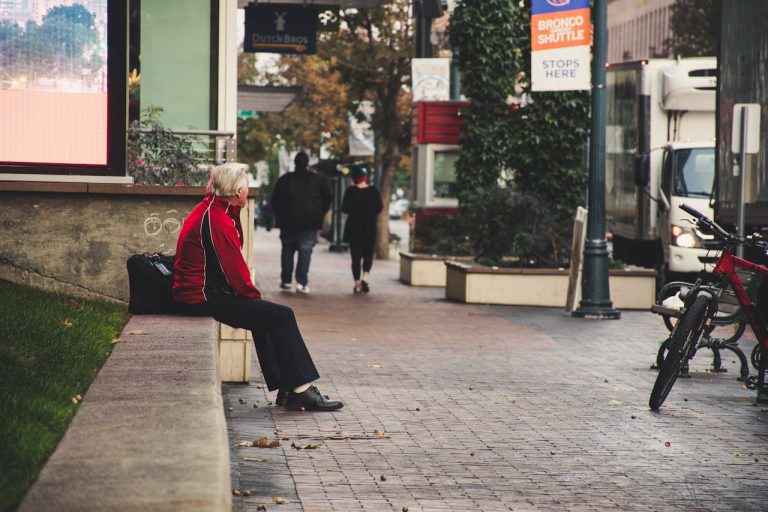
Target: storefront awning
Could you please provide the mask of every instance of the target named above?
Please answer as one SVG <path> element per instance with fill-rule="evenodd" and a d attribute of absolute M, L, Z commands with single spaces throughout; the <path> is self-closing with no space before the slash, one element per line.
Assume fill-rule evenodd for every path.
<path fill-rule="evenodd" d="M 301 91 L 301 87 L 284 87 L 264 86 L 242 85 L 238 85 L 237 108 L 240 111 L 269 112 L 282 112 L 294 101 L 296 97 Z"/>

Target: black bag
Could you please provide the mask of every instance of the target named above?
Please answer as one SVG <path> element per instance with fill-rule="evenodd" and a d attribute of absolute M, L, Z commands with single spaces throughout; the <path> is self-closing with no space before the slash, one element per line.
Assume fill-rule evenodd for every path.
<path fill-rule="evenodd" d="M 130 298 L 129 303 L 129 312 L 133 314 L 164 314 L 173 312 L 173 303 L 171 297 L 171 291 L 174 280 L 173 272 L 174 264 L 174 255 L 168 256 L 156 253 L 151 255 L 145 253 L 130 256 L 127 261 L 127 266 L 129 281 Z"/>

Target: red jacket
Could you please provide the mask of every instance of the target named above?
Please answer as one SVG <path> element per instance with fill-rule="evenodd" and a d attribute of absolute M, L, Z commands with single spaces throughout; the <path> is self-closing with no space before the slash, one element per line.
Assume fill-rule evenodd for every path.
<path fill-rule="evenodd" d="M 208 195 L 193 209 L 185 220 L 178 239 L 174 269 L 173 299 L 177 302 L 185 304 L 193 304 L 207 301 L 207 293 L 217 290 L 248 298 L 261 298 L 261 293 L 252 283 L 249 270 L 241 252 L 243 244 L 243 233 L 240 221 L 240 207 L 232 205 L 224 199 Z"/>

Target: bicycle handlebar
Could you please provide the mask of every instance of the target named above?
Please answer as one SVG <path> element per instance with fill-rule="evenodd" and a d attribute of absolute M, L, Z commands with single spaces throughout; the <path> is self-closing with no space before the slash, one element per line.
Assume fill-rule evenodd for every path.
<path fill-rule="evenodd" d="M 695 217 L 699 223 L 707 227 L 717 236 L 723 240 L 726 241 L 741 243 L 745 243 L 746 240 L 730 233 L 705 215 L 689 205 L 683 203 L 679 207 L 684 211 Z"/>

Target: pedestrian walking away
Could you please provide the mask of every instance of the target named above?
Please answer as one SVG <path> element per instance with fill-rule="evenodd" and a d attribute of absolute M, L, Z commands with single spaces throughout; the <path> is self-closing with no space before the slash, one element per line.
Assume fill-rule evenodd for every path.
<path fill-rule="evenodd" d="M 381 197 L 377 188 L 367 184 L 367 174 L 365 168 L 357 166 L 352 168 L 350 175 L 354 184 L 346 189 L 342 203 L 342 212 L 347 214 L 343 239 L 349 244 L 351 256 L 351 265 L 354 284 L 353 292 L 357 295 L 370 292 L 369 277 L 372 266 L 376 239 L 377 217 L 383 208 Z"/>
<path fill-rule="evenodd" d="M 229 163 L 212 168 L 206 196 L 189 214 L 185 220 L 178 239 L 174 269 L 173 298 L 177 312 L 190 315 L 209 316 L 232 327 L 247 329 L 251 331 L 261 369 L 269 390 L 278 390 L 276 403 L 292 410 L 330 411 L 343 407 L 342 401 L 328 399 L 311 383 L 320 378 L 297 325 L 292 309 L 263 299 L 261 292 L 252 283 L 249 269 L 241 253 L 244 240 L 239 211 L 247 204 L 248 182 L 245 164 Z"/>
<path fill-rule="evenodd" d="M 282 247 L 281 256 L 281 264 L 280 289 L 290 290 L 294 271 L 294 255 L 298 252 L 295 268 L 296 292 L 309 293 L 308 275 L 313 247 L 316 243 L 318 231 L 322 228 L 323 218 L 330 206 L 332 198 L 330 184 L 325 178 L 309 170 L 308 165 L 309 159 L 306 153 L 300 152 L 294 157 L 295 170 L 280 177 L 275 185 L 271 200 L 272 208 L 280 233 Z"/>

